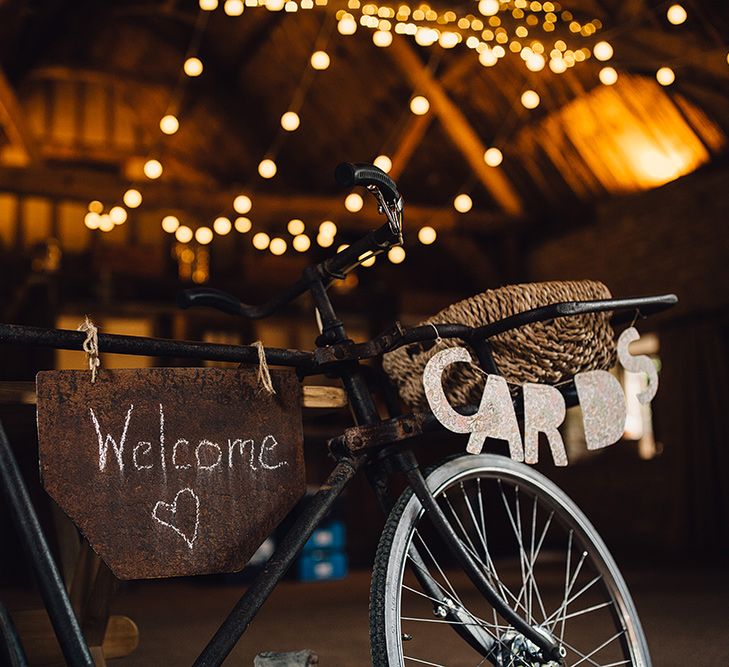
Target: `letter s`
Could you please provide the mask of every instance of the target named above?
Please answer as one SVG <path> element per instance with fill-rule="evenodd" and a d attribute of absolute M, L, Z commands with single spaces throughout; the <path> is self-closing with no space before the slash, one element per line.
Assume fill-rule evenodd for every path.
<path fill-rule="evenodd" d="M 629 351 L 629 345 L 640 338 L 640 335 L 635 327 L 630 327 L 622 332 L 618 340 L 617 349 L 619 360 L 625 370 L 636 373 L 643 372 L 647 374 L 648 378 L 648 387 L 637 395 L 638 401 L 642 404 L 649 404 L 655 396 L 658 389 L 658 373 L 652 360 L 647 355 L 631 355 Z"/>

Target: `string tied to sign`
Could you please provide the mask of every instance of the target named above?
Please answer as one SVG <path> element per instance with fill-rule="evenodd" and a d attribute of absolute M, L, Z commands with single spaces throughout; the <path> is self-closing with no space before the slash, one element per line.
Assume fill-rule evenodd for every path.
<path fill-rule="evenodd" d="M 95 384 L 97 372 L 100 366 L 100 359 L 98 341 L 98 328 L 90 319 L 88 315 L 85 315 L 85 320 L 77 328 L 77 330 L 86 333 L 86 338 L 83 343 L 83 351 L 86 353 L 90 371 L 91 371 L 91 382 Z"/>
<path fill-rule="evenodd" d="M 258 340 L 252 344 L 258 349 L 258 382 L 266 393 L 270 395 L 277 394 L 273 386 L 269 368 L 268 366 L 262 341 Z"/>

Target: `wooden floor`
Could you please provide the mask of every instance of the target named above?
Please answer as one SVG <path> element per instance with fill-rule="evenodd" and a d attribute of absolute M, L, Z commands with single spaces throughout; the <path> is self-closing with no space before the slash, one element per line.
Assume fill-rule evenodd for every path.
<path fill-rule="evenodd" d="M 369 665 L 368 609 L 369 575 L 361 571 L 340 582 L 305 584 L 285 582 L 279 586 L 225 664 L 251 666 L 255 653 L 266 650 L 282 651 L 308 648 L 318 652 L 322 667 L 355 667 Z M 626 577 L 631 588 L 649 640 L 654 666 L 659 667 L 729 667 L 729 569 L 676 568 L 669 570 L 627 572 Z M 114 612 L 130 615 L 140 626 L 140 646 L 131 656 L 109 662 L 114 667 L 184 666 L 190 665 L 242 590 L 242 586 L 224 586 L 208 581 L 173 580 L 134 583 L 121 592 L 115 601 Z"/>

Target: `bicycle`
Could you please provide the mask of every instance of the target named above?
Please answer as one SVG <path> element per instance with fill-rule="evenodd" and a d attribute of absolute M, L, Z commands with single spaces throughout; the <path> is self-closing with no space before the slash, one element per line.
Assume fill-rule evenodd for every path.
<path fill-rule="evenodd" d="M 264 348 L 267 363 L 296 368 L 299 378 L 326 373 L 341 379 L 356 424 L 328 442 L 336 465 L 315 494 L 308 499 L 269 560 L 194 663 L 196 667 L 221 665 L 316 527 L 355 474 L 363 469 L 387 517 L 374 562 L 370 601 L 371 660 L 378 667 L 412 664 L 522 666 L 592 665 L 649 667 L 651 663 L 645 636 L 624 579 L 600 537 L 577 506 L 554 484 L 532 468 L 498 454 L 458 455 L 423 473 L 414 452 L 417 436 L 444 430 L 431 413 L 401 413 L 390 400 L 390 416 L 380 417 L 362 362 L 401 347 L 457 338 L 475 351 L 483 372 L 498 373 L 489 342 L 491 337 L 526 324 L 575 315 L 612 311 L 623 321 L 657 312 L 677 302 L 674 295 L 561 303 L 541 306 L 479 327 L 456 324 L 423 325 L 403 330 L 399 325 L 363 344 L 350 341 L 332 305 L 326 289 L 370 258 L 402 242 L 403 201 L 394 182 L 378 168 L 367 164 L 340 164 L 335 179 L 342 187 L 363 186 L 374 195 L 387 222 L 323 262 L 306 268 L 299 281 L 262 305 L 250 306 L 230 295 L 204 286 L 181 292 L 180 307 L 207 306 L 244 318 L 264 318 L 307 291 L 313 299 L 320 330 L 314 352 Z M 99 334 L 99 347 L 102 351 L 256 363 L 258 348 Z M 0 342 L 20 342 L 79 350 L 85 337 L 79 333 L 0 324 Z M 91 664 L 76 625 L 64 616 L 63 592 L 50 587 L 46 600 L 51 614 L 66 631 L 64 650 L 71 664 Z M 391 496 L 391 478 L 402 474 L 407 486 L 398 499 Z M 577 402 L 574 384 L 558 386 L 569 406 Z M 580 642 L 596 628 L 601 638 L 587 646 Z M 14 510 L 21 515 L 30 510 L 20 504 Z M 3 461 L 3 483 L 10 484 Z M 466 414 L 474 406 L 458 406 Z"/>

